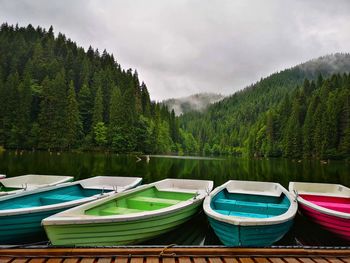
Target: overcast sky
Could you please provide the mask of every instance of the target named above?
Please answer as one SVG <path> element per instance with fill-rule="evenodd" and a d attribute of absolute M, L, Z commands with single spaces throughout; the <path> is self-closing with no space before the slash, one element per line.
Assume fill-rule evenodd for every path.
<path fill-rule="evenodd" d="M 123 68 L 137 69 L 140 77 L 148 86 L 152 99 L 159 100 L 171 97 L 180 97 L 200 92 L 214 92 L 224 94 L 230 94 L 272 73 L 316 57 L 335 52 L 350 52 L 350 1 L 346 0 L 308 0 L 229 0 L 225 1 L 201 0 L 186 1 L 182 0 L 145 0 L 141 1 L 95 0 L 0 0 L 0 21 L 26 26 L 29 22 L 34 26 L 42 26 L 47 28 L 52 24 L 56 34 L 60 31 L 86 49 L 90 44 L 101 51 L 105 49 L 114 55 Z"/>

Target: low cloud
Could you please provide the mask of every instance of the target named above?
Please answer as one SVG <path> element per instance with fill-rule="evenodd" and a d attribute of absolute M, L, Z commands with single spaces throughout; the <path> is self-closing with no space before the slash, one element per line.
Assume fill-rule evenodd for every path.
<path fill-rule="evenodd" d="M 200 92 L 212 92 L 224 94 L 230 94 L 271 73 L 316 57 L 331 53 L 350 52 L 350 2 L 345 0 L 331 1 L 272 0 L 208 1 L 198 0 L 186 1 L 182 0 L 172 1 L 151 0 L 119 1 L 110 0 L 98 1 L 69 0 L 56 1 L 34 0 L 0 0 L 0 18 L 2 22 L 39 25 L 46 27 L 53 25 L 56 33 L 60 31 L 64 33 L 70 38 L 86 48 L 90 45 L 101 50 L 106 49 L 114 55 L 124 68 L 136 68 L 141 79 L 145 81 L 153 99 L 160 100 L 172 97 L 181 97 Z"/>

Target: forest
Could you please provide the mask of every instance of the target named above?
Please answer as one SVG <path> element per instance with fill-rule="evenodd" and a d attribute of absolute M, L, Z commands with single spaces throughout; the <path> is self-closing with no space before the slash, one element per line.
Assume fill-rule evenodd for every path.
<path fill-rule="evenodd" d="M 136 152 L 150 153 L 189 152 L 196 152 L 199 148 L 191 133 L 186 132 L 179 128 L 178 120 L 173 111 L 169 111 L 164 105 L 151 101 L 146 84 L 140 82 L 136 70 L 122 68 L 115 58 L 105 50 L 101 53 L 90 46 L 86 51 L 60 32 L 55 36 L 52 26 L 47 30 L 40 27 L 35 28 L 31 25 L 24 27 L 14 26 L 3 23 L 0 28 L 0 147 L 8 149 L 46 150 L 53 151 L 78 150 L 99 150 L 125 153 Z"/>
<path fill-rule="evenodd" d="M 199 143 L 200 151 L 204 154 L 229 154 L 253 157 L 285 157 L 294 159 L 309 158 L 329 159 L 338 158 L 350 158 L 350 76 L 345 73 L 350 72 L 350 54 L 334 54 L 317 59 L 271 75 L 221 101 L 214 104 L 203 113 L 195 112 L 185 114 L 180 117 L 180 127 L 192 133 Z"/>
<path fill-rule="evenodd" d="M 203 112 L 189 112 L 178 117 L 163 104 L 152 101 L 145 83 L 140 82 L 137 71 L 132 69 L 123 69 L 112 54 L 90 47 L 86 50 L 61 33 L 55 36 L 52 26 L 47 30 L 40 27 L 34 28 L 31 24 L 24 28 L 3 23 L 0 28 L 0 148 L 22 150 L 69 151 L 73 150 L 92 151 L 108 151 L 120 153 L 164 153 L 213 155 L 228 154 L 256 157 L 285 157 L 294 159 L 309 158 L 329 159 L 350 157 L 350 64 L 350 54 L 335 54 L 322 57 L 273 74 L 222 100 L 213 104 Z"/>

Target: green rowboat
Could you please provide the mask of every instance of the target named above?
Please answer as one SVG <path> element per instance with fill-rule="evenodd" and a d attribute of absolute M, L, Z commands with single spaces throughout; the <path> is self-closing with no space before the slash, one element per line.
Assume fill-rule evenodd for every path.
<path fill-rule="evenodd" d="M 42 222 L 48 237 L 53 245 L 71 245 L 86 246 L 119 245 L 136 244 L 152 238 L 174 229 L 181 224 L 187 221 L 201 209 L 202 201 L 209 193 L 213 187 L 213 181 L 176 179 L 167 179 L 150 184 L 141 186 L 137 188 L 121 193 L 114 194 L 102 200 L 98 200 L 57 214 L 44 219 Z"/>

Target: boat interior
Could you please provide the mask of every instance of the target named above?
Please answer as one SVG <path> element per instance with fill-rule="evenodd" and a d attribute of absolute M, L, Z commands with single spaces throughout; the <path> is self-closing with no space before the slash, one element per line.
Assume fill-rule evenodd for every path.
<path fill-rule="evenodd" d="M 76 185 L 67 186 L 48 191 L 41 192 L 22 196 L 13 196 L 12 198 L 0 201 L 0 210 L 27 208 L 41 206 L 51 205 L 77 200 L 95 195 L 103 192 L 101 189 L 86 189 L 79 184 L 74 184 Z"/>
<path fill-rule="evenodd" d="M 98 206 L 96 206 L 85 211 L 85 215 L 103 216 L 120 215 L 136 213 L 161 209 L 172 206 L 195 197 L 197 195 L 194 193 L 179 192 L 169 191 L 161 191 L 154 186 L 140 191 L 134 192 L 124 196 L 111 200 Z"/>
<path fill-rule="evenodd" d="M 225 188 L 216 195 L 211 202 L 211 206 L 213 210 L 221 214 L 225 215 L 242 217 L 253 218 L 267 218 L 277 216 L 287 212 L 290 205 L 290 202 L 286 195 L 282 192 L 280 196 L 271 196 L 254 194 L 236 193 L 231 193 Z"/>
<path fill-rule="evenodd" d="M 350 198 L 344 197 L 324 196 L 320 195 L 316 195 L 300 194 L 300 198 L 301 197 L 305 200 L 310 202 L 316 205 L 329 209 L 334 210 L 339 212 L 350 213 Z"/>

